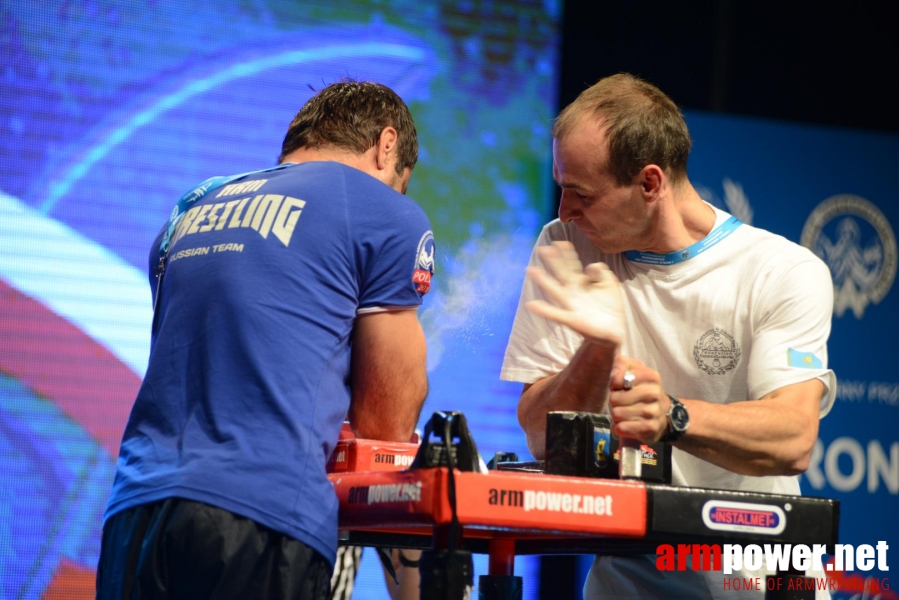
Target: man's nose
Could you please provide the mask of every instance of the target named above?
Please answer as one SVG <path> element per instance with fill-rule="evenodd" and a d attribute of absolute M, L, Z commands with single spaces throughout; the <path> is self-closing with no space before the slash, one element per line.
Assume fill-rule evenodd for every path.
<path fill-rule="evenodd" d="M 580 218 L 581 212 L 579 204 L 577 200 L 573 198 L 571 193 L 563 189 L 560 199 L 558 215 L 560 220 L 564 223 Z"/>

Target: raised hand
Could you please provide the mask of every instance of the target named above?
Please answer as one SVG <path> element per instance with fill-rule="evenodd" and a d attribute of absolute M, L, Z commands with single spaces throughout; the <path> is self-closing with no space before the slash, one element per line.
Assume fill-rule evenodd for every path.
<path fill-rule="evenodd" d="M 589 341 L 619 345 L 624 337 L 624 307 L 618 279 L 604 263 L 593 263 L 584 268 L 572 244 L 565 241 L 558 241 L 549 246 L 540 246 L 537 251 L 546 268 L 528 267 L 527 274 L 542 290 L 550 302 L 539 300 L 530 301 L 526 305 L 529 310 L 538 315 L 565 325 L 582 335 Z"/>

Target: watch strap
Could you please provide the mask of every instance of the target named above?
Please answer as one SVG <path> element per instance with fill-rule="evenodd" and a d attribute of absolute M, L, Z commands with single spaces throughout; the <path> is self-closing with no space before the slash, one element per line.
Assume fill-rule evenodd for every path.
<path fill-rule="evenodd" d="M 668 443 L 674 442 L 680 439 L 685 433 L 685 431 L 676 429 L 674 426 L 671 416 L 674 409 L 678 405 L 683 406 L 683 403 L 678 399 L 670 394 L 666 394 L 669 399 L 671 404 L 667 415 L 668 425 L 668 432 L 662 437 L 661 441 Z"/>

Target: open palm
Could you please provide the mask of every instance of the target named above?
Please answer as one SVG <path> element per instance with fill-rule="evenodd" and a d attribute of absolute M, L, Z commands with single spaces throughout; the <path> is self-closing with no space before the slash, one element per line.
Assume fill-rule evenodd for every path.
<path fill-rule="evenodd" d="M 538 247 L 537 252 L 545 267 L 530 267 L 526 273 L 541 289 L 550 301 L 536 300 L 527 303 L 527 308 L 534 313 L 567 326 L 592 341 L 620 344 L 624 334 L 624 307 L 618 280 L 605 263 L 593 263 L 584 268 L 572 244 L 565 241 L 558 241 L 549 246 Z"/>

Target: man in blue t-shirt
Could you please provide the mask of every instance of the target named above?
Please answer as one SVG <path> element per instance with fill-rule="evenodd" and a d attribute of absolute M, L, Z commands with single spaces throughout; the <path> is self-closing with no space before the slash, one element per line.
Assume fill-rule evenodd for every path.
<path fill-rule="evenodd" d="M 427 391 L 425 338 L 415 312 L 430 286 L 435 246 L 427 216 L 405 193 L 417 155 L 417 135 L 407 106 L 389 87 L 367 82 L 340 82 L 324 89 L 306 103 L 288 128 L 277 167 L 227 178 L 213 178 L 183 197 L 150 251 L 150 279 L 155 309 L 149 365 L 123 437 L 115 481 L 106 514 L 97 580 L 98 597 L 269 598 L 327 598 L 337 543 L 337 500 L 324 469 L 346 415 L 361 438 L 409 441 Z"/>

